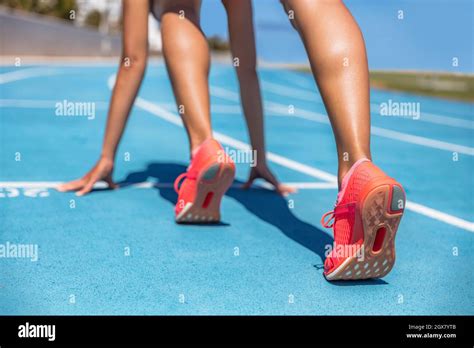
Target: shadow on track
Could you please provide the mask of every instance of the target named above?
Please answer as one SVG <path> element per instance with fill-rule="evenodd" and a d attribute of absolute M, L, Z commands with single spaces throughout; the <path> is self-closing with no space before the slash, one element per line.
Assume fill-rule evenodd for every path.
<path fill-rule="evenodd" d="M 266 189 L 256 188 L 245 190 L 235 187 L 244 184 L 240 181 L 234 180 L 234 186 L 227 191 L 226 196 L 233 198 L 243 205 L 248 211 L 267 223 L 273 225 L 289 238 L 318 255 L 321 260 L 321 265 L 314 265 L 319 271 L 323 268 L 322 263 L 325 258 L 325 246 L 333 244 L 333 238 L 321 229 L 301 220 L 294 215 L 289 208 L 286 199 L 272 191 Z M 121 188 L 146 181 L 150 181 L 168 183 L 172 183 L 178 175 L 186 171 L 186 166 L 175 163 L 155 163 L 149 163 L 145 170 L 138 172 L 129 173 L 125 179 L 118 183 Z M 160 195 L 174 206 L 177 200 L 177 195 L 173 188 L 157 188 Z M 368 280 L 353 282 L 332 282 L 330 283 L 339 286 L 356 285 L 376 285 L 387 284 L 384 280 Z"/>

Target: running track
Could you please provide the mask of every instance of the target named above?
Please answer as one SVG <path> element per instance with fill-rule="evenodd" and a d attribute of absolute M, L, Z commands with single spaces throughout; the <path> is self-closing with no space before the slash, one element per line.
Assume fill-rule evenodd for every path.
<path fill-rule="evenodd" d="M 150 65 L 118 153 L 114 178 L 123 185 L 116 191 L 102 190 L 100 184 L 92 194 L 80 198 L 71 193 L 58 193 L 53 189 L 56 184 L 83 175 L 99 156 L 108 102 L 117 67 L 109 65 L 71 64 L 0 67 L 0 244 L 38 244 L 40 257 L 36 263 L 24 258 L 0 258 L 0 315 L 34 314 L 398 314 L 474 314 L 473 258 L 474 224 L 473 182 L 474 144 L 473 104 L 456 102 L 392 92 L 372 91 L 372 148 L 375 162 L 405 185 L 408 199 L 407 208 L 397 236 L 397 260 L 394 270 L 382 280 L 328 283 L 322 275 L 325 246 L 332 243 L 331 231 L 323 228 L 319 222 L 321 215 L 332 208 L 337 193 L 335 143 L 321 99 L 310 76 L 285 70 L 261 69 L 260 74 L 265 102 L 268 155 L 271 166 L 280 179 L 299 187 L 299 192 L 284 199 L 259 185 L 248 191 L 238 189 L 250 170 L 248 163 L 238 163 L 236 183 L 223 200 L 223 224 L 215 226 L 181 226 L 174 223 L 173 212 L 176 196 L 171 186 L 175 177 L 186 169 L 188 155 L 186 138 L 176 107 L 164 66 L 159 63 Z M 231 66 L 214 64 L 211 74 L 212 112 L 215 135 L 229 151 L 248 149 L 248 139 L 238 99 L 236 78 Z M 378 113 L 380 102 L 420 102 L 421 118 L 383 117 Z M 55 104 L 62 101 L 95 103 L 95 117 L 55 115 Z"/>

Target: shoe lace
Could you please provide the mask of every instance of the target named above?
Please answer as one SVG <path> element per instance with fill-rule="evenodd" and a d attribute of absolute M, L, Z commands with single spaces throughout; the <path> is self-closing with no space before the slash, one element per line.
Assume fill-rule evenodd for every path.
<path fill-rule="evenodd" d="M 184 172 L 177 177 L 174 182 L 174 189 L 176 193 L 179 193 L 180 187 L 180 185 L 183 180 L 183 179 L 196 180 L 197 176 L 195 173 L 189 172 Z"/>
<path fill-rule="evenodd" d="M 336 222 L 336 220 L 346 218 L 348 213 L 349 214 L 354 214 L 355 204 L 354 202 L 352 203 L 348 203 L 341 205 L 335 205 L 334 209 L 324 214 L 321 219 L 321 223 L 323 227 L 328 228 L 332 228 Z"/>
<path fill-rule="evenodd" d="M 334 210 L 331 210 L 323 215 L 321 219 L 321 223 L 323 227 L 327 228 L 331 228 L 334 226 L 336 215 Z"/>

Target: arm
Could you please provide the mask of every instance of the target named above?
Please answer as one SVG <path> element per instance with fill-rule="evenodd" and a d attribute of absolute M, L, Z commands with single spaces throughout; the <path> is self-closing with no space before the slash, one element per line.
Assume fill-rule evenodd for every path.
<path fill-rule="evenodd" d="M 106 132 L 103 145 L 102 157 L 105 157 L 113 161 L 131 109 L 142 81 L 146 65 L 148 50 L 148 0 L 123 0 L 123 45 L 121 61 L 115 85 L 113 91 L 107 121 Z"/>
<path fill-rule="evenodd" d="M 269 169 L 267 163 L 265 147 L 264 130 L 263 109 L 259 81 L 256 69 L 256 53 L 253 20 L 252 5 L 250 0 L 222 0 L 227 13 L 230 44 L 233 57 L 239 59 L 239 64 L 236 69 L 240 90 L 241 101 L 247 125 L 252 147 L 257 153 L 257 163 L 256 167 L 252 168 L 249 179 L 243 187 L 249 188 L 253 181 L 258 178 L 262 178 L 274 185 L 276 190 L 281 194 L 290 193 L 295 190 L 279 183 Z"/>
<path fill-rule="evenodd" d="M 59 186 L 58 191 L 77 191 L 77 195 L 83 195 L 91 191 L 95 183 L 100 180 L 105 180 L 111 188 L 116 186 L 111 179 L 116 151 L 124 130 L 131 109 L 141 84 L 146 66 L 148 47 L 148 0 L 123 0 L 123 44 L 121 61 L 115 85 L 113 89 L 108 115 L 101 156 L 95 166 L 82 178 Z"/>

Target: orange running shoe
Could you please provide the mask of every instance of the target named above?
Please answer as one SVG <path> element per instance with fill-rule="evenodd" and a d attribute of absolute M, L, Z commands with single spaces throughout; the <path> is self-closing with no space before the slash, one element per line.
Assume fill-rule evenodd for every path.
<path fill-rule="evenodd" d="M 404 211 L 405 203 L 405 193 L 401 185 L 396 181 L 388 176 L 368 159 L 363 159 L 356 162 L 344 177 L 334 210 L 323 215 L 321 222 L 324 227 L 334 229 L 334 242 L 333 247 L 324 264 L 324 274 L 327 280 L 353 280 L 373 278 L 381 278 L 390 272 L 395 262 L 395 236 Z"/>
<path fill-rule="evenodd" d="M 174 188 L 178 195 L 178 201 L 175 208 L 175 219 L 177 223 L 211 223 L 220 221 L 220 203 L 223 196 L 233 182 L 235 175 L 235 166 L 231 158 L 227 156 L 221 145 L 215 139 L 208 139 L 197 148 L 193 153 L 191 163 L 186 172 L 177 177 L 174 184 Z M 179 186 L 180 182 L 184 179 L 183 183 Z"/>

